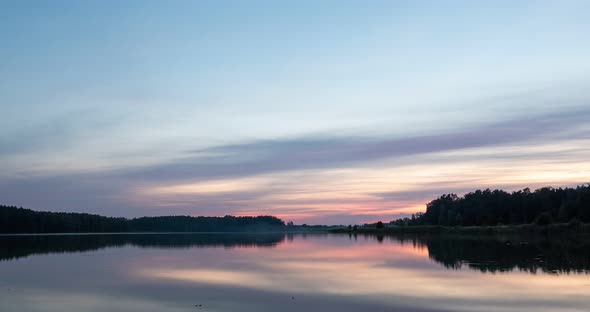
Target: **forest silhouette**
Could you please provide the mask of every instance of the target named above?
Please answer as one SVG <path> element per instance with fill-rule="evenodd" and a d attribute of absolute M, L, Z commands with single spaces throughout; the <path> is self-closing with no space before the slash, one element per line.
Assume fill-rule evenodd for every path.
<path fill-rule="evenodd" d="M 590 183 L 572 188 L 559 188 L 545 187 L 532 191 L 528 188 L 510 193 L 502 190 L 477 190 L 460 197 L 455 194 L 445 194 L 427 204 L 425 213 L 414 213 L 411 217 L 394 220 L 391 224 L 402 226 L 430 225 L 449 226 L 485 226 L 530 224 L 547 225 L 554 223 L 582 222 L 586 223 L 590 222 Z"/>
<path fill-rule="evenodd" d="M 129 219 L 123 218 L 115 218 L 83 213 L 70 213 L 35 211 L 11 206 L 0 206 L 0 233 L 83 233 L 148 232 L 233 232 L 256 231 L 270 231 L 283 228 L 286 224 L 278 218 L 271 216 L 243 216 L 205 217 L 177 216 L 145 217 Z"/>
<path fill-rule="evenodd" d="M 590 184 L 569 188 L 559 188 L 545 187 L 532 191 L 528 188 L 510 193 L 502 190 L 477 190 L 460 197 L 455 194 L 445 194 L 427 204 L 425 212 L 416 213 L 408 217 L 391 221 L 389 225 L 406 227 L 419 226 L 437 226 L 458 227 L 535 224 L 541 226 L 559 223 L 577 224 L 590 222 Z M 244 216 L 206 217 L 176 216 L 144 217 L 131 219 L 107 217 L 91 214 L 36 211 L 17 207 L 0 205 L 0 233 L 97 233 L 130 232 L 223 232 L 282 231 L 293 227 L 292 221 L 287 224 L 282 220 L 273 216 Z M 381 221 L 375 224 L 376 230 L 388 230 Z M 349 226 L 349 231 L 354 231 L 356 227 Z"/>

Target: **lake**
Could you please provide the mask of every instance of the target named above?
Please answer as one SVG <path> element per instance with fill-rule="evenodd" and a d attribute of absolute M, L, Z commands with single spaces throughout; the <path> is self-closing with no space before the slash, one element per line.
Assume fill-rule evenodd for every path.
<path fill-rule="evenodd" d="M 502 237 L 484 238 L 449 236 L 361 236 L 342 234 L 91 234 L 85 235 L 56 235 L 0 236 L 0 311 L 142 311 L 477 311 L 590 311 L 590 240 L 586 237 Z"/>

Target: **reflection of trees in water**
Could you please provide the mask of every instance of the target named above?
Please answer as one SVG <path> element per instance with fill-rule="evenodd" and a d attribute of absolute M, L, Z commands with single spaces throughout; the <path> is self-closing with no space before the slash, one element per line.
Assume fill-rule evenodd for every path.
<path fill-rule="evenodd" d="M 395 236 L 396 240 L 403 244 L 411 244 L 415 247 L 426 246 L 431 259 L 450 269 L 459 269 L 466 267 L 484 272 L 508 272 L 516 269 L 522 271 L 532 273 L 542 272 L 555 274 L 564 273 L 590 273 L 590 237 L 573 236 L 553 237 L 484 237 L 448 236 L 444 235 L 434 236 Z"/>
<path fill-rule="evenodd" d="M 284 241 L 286 235 L 281 233 L 259 234 L 236 233 L 222 234 L 122 234 L 100 235 L 42 235 L 20 236 L 0 236 L 0 261 L 20 258 L 38 254 L 87 252 L 112 247 L 134 246 L 144 248 L 178 248 L 201 247 L 223 247 L 227 248 L 240 247 L 272 247 Z"/>
<path fill-rule="evenodd" d="M 482 237 L 449 235 L 407 235 L 385 236 L 358 235 L 365 239 L 374 239 L 381 244 L 393 239 L 398 244 L 415 248 L 427 248 L 430 258 L 450 269 L 458 270 L 466 267 L 484 272 L 506 272 L 516 270 L 533 273 L 543 272 L 556 274 L 569 273 L 590 273 L 590 237 L 572 236 L 547 237 L 531 236 Z M 39 254 L 84 252 L 113 247 L 133 246 L 143 248 L 148 248 L 233 247 L 273 247 L 287 240 L 305 240 L 309 235 L 276 233 L 269 234 L 227 233 L 225 234 L 139 234 L 85 235 L 44 235 L 22 236 L 0 236 L 0 261 L 14 259 Z M 308 237 L 327 239 L 333 235 L 323 234 L 313 234 Z M 357 239 L 357 234 L 349 235 L 351 239 Z"/>

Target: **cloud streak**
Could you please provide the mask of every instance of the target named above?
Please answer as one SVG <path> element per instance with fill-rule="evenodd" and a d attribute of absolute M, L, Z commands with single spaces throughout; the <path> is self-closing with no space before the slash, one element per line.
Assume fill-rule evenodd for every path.
<path fill-rule="evenodd" d="M 331 168 L 335 168 L 354 164 L 372 162 L 390 158 L 399 158 L 432 153 L 510 144 L 518 144 L 542 138 L 547 139 L 554 137 L 564 130 L 585 124 L 590 118 L 590 109 L 561 113 L 549 114 L 502 122 L 444 133 L 402 138 L 373 138 L 349 137 L 297 138 L 293 139 L 256 141 L 248 143 L 223 146 L 193 151 L 197 156 L 183 159 L 170 163 L 136 169 L 127 173 L 128 177 L 141 179 L 162 181 L 171 180 L 212 179 L 248 176 L 280 171 Z M 202 157 L 201 154 L 214 155 Z"/>

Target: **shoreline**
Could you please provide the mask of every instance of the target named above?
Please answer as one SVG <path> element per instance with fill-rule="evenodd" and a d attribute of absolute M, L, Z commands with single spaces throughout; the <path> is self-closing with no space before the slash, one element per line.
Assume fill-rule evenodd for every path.
<path fill-rule="evenodd" d="M 329 231 L 330 233 L 351 234 L 464 234 L 477 235 L 500 234 L 560 234 L 564 233 L 573 234 L 590 234 L 590 223 L 582 224 L 577 224 L 562 223 L 558 224 L 553 224 L 544 226 L 531 224 L 515 225 L 487 226 L 457 226 L 453 227 L 445 226 L 403 226 L 387 227 L 379 229 L 375 228 L 339 229 L 334 229 Z"/>

